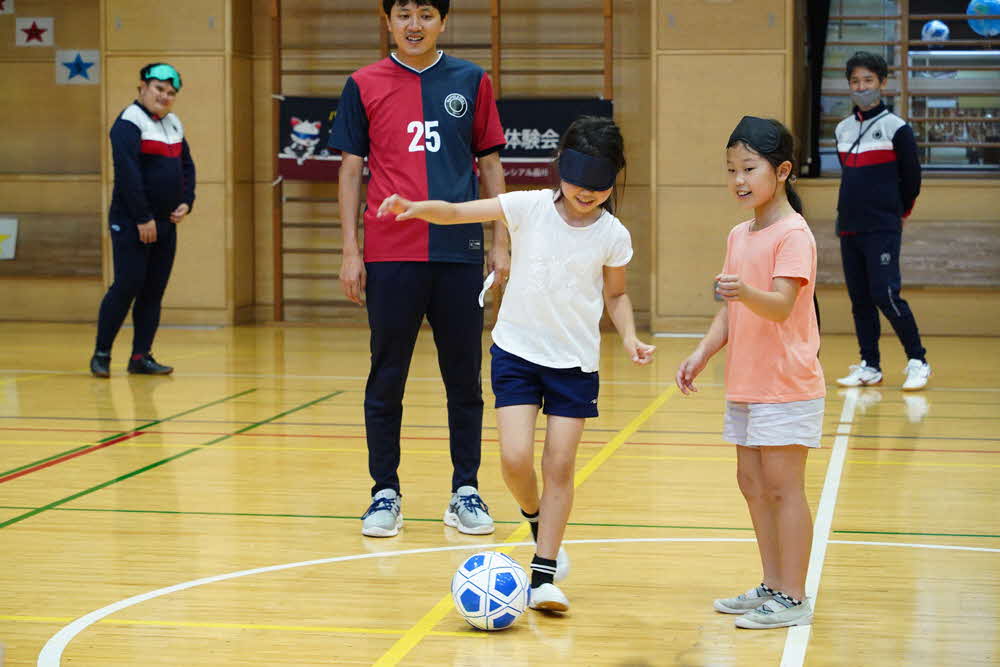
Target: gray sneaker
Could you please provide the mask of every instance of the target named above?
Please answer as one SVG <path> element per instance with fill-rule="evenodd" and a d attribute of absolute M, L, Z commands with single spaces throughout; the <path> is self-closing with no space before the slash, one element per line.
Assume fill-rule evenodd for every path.
<path fill-rule="evenodd" d="M 443 518 L 445 524 L 456 528 L 462 533 L 475 535 L 490 534 L 494 532 L 494 522 L 489 513 L 488 507 L 482 500 L 476 488 L 471 486 L 462 486 L 452 496 Z"/>
<path fill-rule="evenodd" d="M 804 600 L 798 605 L 787 607 L 776 598 L 772 598 L 755 609 L 748 612 L 735 620 L 735 625 L 740 628 L 751 629 L 767 629 L 811 624 L 813 611 L 808 599 Z"/>
<path fill-rule="evenodd" d="M 773 595 L 765 591 L 762 585 L 760 585 L 732 598 L 716 599 L 713 604 L 714 608 L 719 612 L 733 614 L 743 614 L 757 608 L 763 603 L 771 599 Z"/>
<path fill-rule="evenodd" d="M 373 496 L 371 504 L 362 517 L 362 535 L 376 537 L 387 537 L 396 536 L 403 523 L 403 517 L 401 511 L 401 498 L 394 489 L 383 489 Z"/>

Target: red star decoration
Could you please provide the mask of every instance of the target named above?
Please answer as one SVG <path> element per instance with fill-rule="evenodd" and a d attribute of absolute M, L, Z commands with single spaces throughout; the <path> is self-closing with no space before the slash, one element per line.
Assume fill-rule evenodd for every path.
<path fill-rule="evenodd" d="M 27 34 L 26 43 L 35 40 L 43 42 L 42 34 L 48 30 L 37 27 L 37 22 L 33 21 L 32 26 L 21 30 Z"/>
<path fill-rule="evenodd" d="M 3 11 L 5 8 L 5 1 L 7 0 L 0 0 L 0 11 Z"/>

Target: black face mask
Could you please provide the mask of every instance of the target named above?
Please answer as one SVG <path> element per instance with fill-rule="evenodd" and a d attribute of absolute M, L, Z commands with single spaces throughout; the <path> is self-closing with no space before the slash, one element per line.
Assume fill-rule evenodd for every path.
<path fill-rule="evenodd" d="M 727 143 L 727 148 L 741 141 L 761 155 L 770 154 L 779 148 L 781 141 L 781 133 L 779 128 L 773 123 L 767 120 L 752 116 L 744 116 L 731 134 Z"/>

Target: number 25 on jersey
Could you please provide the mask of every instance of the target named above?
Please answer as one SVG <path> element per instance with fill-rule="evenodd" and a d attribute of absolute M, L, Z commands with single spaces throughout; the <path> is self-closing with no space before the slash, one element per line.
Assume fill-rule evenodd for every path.
<path fill-rule="evenodd" d="M 407 133 L 411 133 L 414 135 L 409 146 L 409 152 L 421 152 L 425 150 L 432 152 L 436 152 L 440 150 L 441 144 L 440 134 L 434 129 L 438 126 L 439 121 L 411 121 L 407 127 Z"/>

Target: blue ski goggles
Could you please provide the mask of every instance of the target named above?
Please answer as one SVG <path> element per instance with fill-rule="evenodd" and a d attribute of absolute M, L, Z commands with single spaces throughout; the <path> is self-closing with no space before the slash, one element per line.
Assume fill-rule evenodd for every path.
<path fill-rule="evenodd" d="M 164 63 L 148 65 L 140 72 L 140 77 L 142 81 L 147 81 L 151 79 L 166 81 L 171 83 L 176 91 L 180 91 L 182 86 L 182 81 L 179 72 L 171 65 Z"/>

